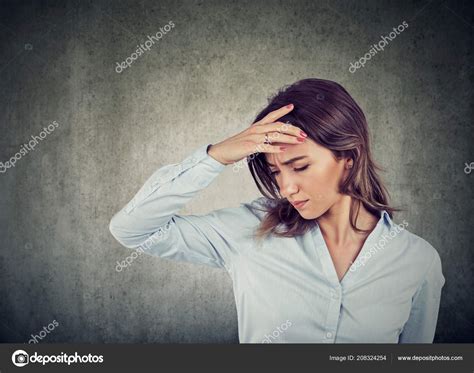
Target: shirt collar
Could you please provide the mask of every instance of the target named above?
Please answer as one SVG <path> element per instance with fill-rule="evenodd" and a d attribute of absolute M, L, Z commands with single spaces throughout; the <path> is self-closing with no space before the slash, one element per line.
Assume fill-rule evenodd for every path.
<path fill-rule="evenodd" d="M 393 225 L 393 222 L 390 217 L 387 211 L 386 210 L 382 210 L 380 213 L 380 216 L 379 223 L 382 222 L 380 223 L 387 225 L 390 229 Z"/>
<path fill-rule="evenodd" d="M 387 211 L 386 210 L 382 210 L 378 212 L 379 219 L 377 223 L 377 225 L 384 225 L 388 227 L 388 228 L 392 228 L 394 224 Z M 316 220 L 316 226 L 320 227 L 319 226 L 319 225 Z"/>

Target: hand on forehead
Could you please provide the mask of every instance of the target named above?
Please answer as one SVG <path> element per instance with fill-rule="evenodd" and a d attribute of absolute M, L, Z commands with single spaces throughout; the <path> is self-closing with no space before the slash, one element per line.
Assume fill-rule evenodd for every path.
<path fill-rule="evenodd" d="M 300 148 L 302 144 L 290 144 L 286 143 L 272 142 L 272 145 L 280 146 L 284 146 L 288 149 L 283 153 L 265 153 L 265 157 L 267 161 L 273 164 L 284 161 L 291 158 L 295 154 L 294 151 L 298 149 L 296 147 L 300 146 Z"/>

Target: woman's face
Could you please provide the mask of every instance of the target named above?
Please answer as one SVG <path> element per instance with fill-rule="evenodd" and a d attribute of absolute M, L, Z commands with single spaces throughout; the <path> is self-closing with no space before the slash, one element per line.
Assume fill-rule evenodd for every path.
<path fill-rule="evenodd" d="M 265 153 L 265 157 L 276 180 L 282 197 L 287 199 L 297 210 L 302 217 L 309 220 L 318 218 L 331 208 L 343 196 L 339 192 L 339 185 L 347 170 L 345 171 L 346 160 L 336 161 L 332 152 L 308 138 L 303 143 L 294 145 L 279 143 L 273 143 L 272 145 L 288 146 L 284 153 Z M 303 204 L 296 204 L 297 201 L 307 201 Z M 292 160 L 292 163 L 284 164 Z"/>

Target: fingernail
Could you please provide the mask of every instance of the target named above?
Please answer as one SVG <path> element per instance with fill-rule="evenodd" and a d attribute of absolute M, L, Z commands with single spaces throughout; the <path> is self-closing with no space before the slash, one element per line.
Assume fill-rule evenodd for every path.
<path fill-rule="evenodd" d="M 305 140 L 305 138 L 298 138 L 296 139 L 300 142 L 304 142 Z"/>
<path fill-rule="evenodd" d="M 305 137 L 307 137 L 307 134 L 302 131 L 300 131 L 300 136 Z"/>
<path fill-rule="evenodd" d="M 288 148 L 283 146 L 282 146 L 281 145 L 280 150 L 284 151 Z"/>
<path fill-rule="evenodd" d="M 285 107 L 288 109 L 291 109 L 293 106 L 293 104 L 289 104 Z"/>

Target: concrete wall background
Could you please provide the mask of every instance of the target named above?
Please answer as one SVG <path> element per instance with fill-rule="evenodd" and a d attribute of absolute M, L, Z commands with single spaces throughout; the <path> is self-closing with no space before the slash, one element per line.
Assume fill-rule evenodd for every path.
<path fill-rule="evenodd" d="M 131 198 L 155 168 L 180 161 L 200 145 L 219 141 L 247 127 L 275 89 L 303 78 L 317 77 L 339 81 L 364 109 L 371 129 L 375 159 L 387 169 L 384 176 L 394 204 L 407 208 L 394 219 L 409 221 L 411 231 L 428 240 L 440 253 L 446 279 L 435 342 L 474 342 L 472 191 L 474 174 L 464 174 L 465 163 L 474 161 L 473 101 L 472 86 L 474 12 L 468 1 L 373 1 L 363 2 L 321 1 L 242 1 L 235 3 L 220 1 L 1 1 L 0 6 L 0 82 L 0 162 L 5 162 L 53 120 L 60 126 L 0 177 L 0 300 L 0 342 L 25 342 L 55 320 L 59 325 L 40 342 L 238 342 L 236 313 L 230 280 L 225 271 L 142 256 L 120 274 L 115 271 L 115 263 L 131 253 L 114 241 L 108 230 L 109 218 Z M 260 196 L 247 170 L 235 174 L 229 167 L 181 213 L 200 213 L 246 201 Z M 172 19 L 176 27 L 119 75 L 115 66 Z M 348 70 L 350 65 L 404 20 L 409 27 L 353 75 Z"/>

